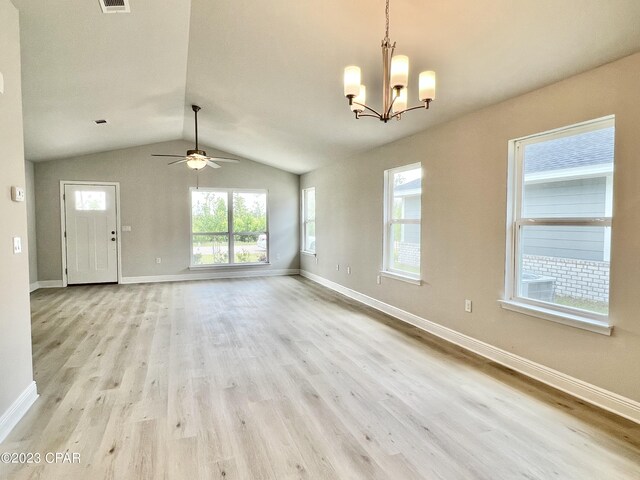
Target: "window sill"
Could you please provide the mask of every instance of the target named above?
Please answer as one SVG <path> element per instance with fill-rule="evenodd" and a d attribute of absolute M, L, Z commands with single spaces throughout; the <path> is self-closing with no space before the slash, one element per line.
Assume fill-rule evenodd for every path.
<path fill-rule="evenodd" d="M 231 264 L 209 265 L 194 265 L 188 266 L 189 270 L 217 269 L 238 268 L 244 267 L 265 266 L 269 266 L 272 264 L 269 262 L 262 262 L 258 263 L 251 263 Z"/>
<path fill-rule="evenodd" d="M 612 335 L 613 326 L 601 321 L 595 320 L 594 319 L 566 313 L 562 313 L 551 309 L 535 306 L 509 300 L 498 300 L 502 308 L 535 317 L 573 327 L 608 336 Z"/>
<path fill-rule="evenodd" d="M 304 251 L 300 251 L 300 254 L 308 256 L 316 257 L 318 255 L 314 252 Z"/>
<path fill-rule="evenodd" d="M 408 283 L 416 285 L 422 285 L 421 279 L 407 276 L 399 274 L 386 271 L 381 271 L 379 274 L 384 277 L 386 277 L 394 279 Z"/>

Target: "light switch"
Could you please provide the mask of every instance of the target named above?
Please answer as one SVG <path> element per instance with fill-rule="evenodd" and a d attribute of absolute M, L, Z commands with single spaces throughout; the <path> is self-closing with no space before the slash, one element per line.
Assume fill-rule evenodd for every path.
<path fill-rule="evenodd" d="M 22 253 L 21 238 L 22 237 L 13 237 L 13 248 L 14 254 L 17 254 Z"/>
<path fill-rule="evenodd" d="M 122 231 L 125 232 L 130 232 L 132 230 L 131 226 L 122 226 Z"/>
<path fill-rule="evenodd" d="M 25 192 L 24 188 L 16 186 L 12 186 L 11 188 L 11 192 L 12 200 L 16 202 L 23 202 L 25 199 Z"/>

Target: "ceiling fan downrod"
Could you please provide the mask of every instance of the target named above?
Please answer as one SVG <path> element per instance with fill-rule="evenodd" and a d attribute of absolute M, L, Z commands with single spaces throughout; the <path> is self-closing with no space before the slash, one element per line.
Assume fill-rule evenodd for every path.
<path fill-rule="evenodd" d="M 198 113 L 202 108 L 197 105 L 192 105 L 192 109 L 194 113 L 195 119 L 195 149 L 187 151 L 187 155 L 200 155 L 204 157 L 206 156 L 206 152 L 199 149 L 198 126 Z"/>

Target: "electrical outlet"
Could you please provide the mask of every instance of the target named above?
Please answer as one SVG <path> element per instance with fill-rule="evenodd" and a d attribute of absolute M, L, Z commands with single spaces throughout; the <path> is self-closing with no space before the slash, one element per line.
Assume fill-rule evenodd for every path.
<path fill-rule="evenodd" d="M 316 255 L 315 259 L 315 263 L 318 264 L 318 258 Z"/>
<path fill-rule="evenodd" d="M 349 274 L 350 276 L 351 272 L 351 267 L 349 266 L 347 266 L 347 274 Z"/>
<path fill-rule="evenodd" d="M 338 263 L 336 266 L 336 271 L 339 271 L 340 270 L 340 266 Z"/>
<path fill-rule="evenodd" d="M 379 286 L 381 283 L 381 276 L 379 275 L 377 275 L 376 281 Z"/>
<path fill-rule="evenodd" d="M 465 312 L 471 313 L 472 311 L 472 301 L 468 299 L 465 299 Z"/>
<path fill-rule="evenodd" d="M 155 262 L 156 260 L 156 264 L 161 264 L 162 259 L 160 258 L 162 257 L 156 257 Z"/>

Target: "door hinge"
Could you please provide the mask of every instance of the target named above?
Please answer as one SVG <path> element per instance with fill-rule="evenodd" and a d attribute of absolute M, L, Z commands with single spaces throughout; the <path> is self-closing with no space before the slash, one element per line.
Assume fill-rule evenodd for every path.
<path fill-rule="evenodd" d="M 63 200 L 66 200 L 66 194 L 63 194 Z"/>
<path fill-rule="evenodd" d="M 67 233 L 65 230 L 64 234 L 64 238 L 67 238 Z"/>
<path fill-rule="evenodd" d="M 68 270 L 69 269 L 65 268 L 65 274 L 68 274 Z"/>

